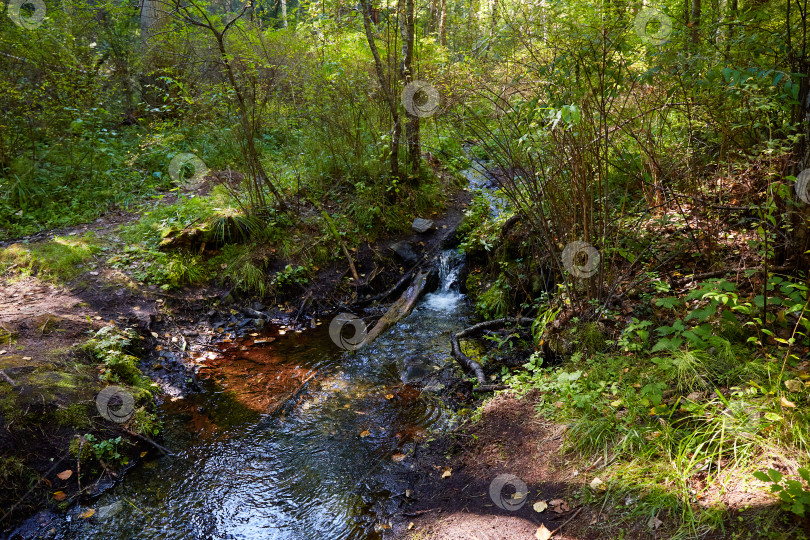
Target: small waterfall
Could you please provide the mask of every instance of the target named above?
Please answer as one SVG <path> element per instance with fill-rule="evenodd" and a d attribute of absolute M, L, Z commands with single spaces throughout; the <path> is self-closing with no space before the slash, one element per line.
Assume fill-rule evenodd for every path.
<path fill-rule="evenodd" d="M 446 250 L 441 253 L 439 259 L 438 270 L 440 286 L 436 292 L 426 295 L 424 301 L 425 305 L 431 309 L 442 311 L 448 311 L 454 309 L 463 296 L 459 291 L 460 286 L 459 282 L 459 278 L 463 260 L 463 256 L 456 250 Z"/>
<path fill-rule="evenodd" d="M 441 252 L 438 269 L 440 284 L 440 292 L 459 291 L 459 286 L 458 280 L 460 271 L 460 263 L 458 253 L 454 251 L 449 250 Z"/>

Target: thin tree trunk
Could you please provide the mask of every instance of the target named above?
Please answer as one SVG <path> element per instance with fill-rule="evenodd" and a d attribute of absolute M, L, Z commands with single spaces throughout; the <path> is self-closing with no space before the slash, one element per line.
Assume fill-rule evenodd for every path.
<path fill-rule="evenodd" d="M 401 133 L 401 129 L 399 115 L 396 102 L 391 87 L 386 79 L 383 69 L 383 65 L 374 39 L 374 35 L 371 28 L 370 11 L 368 0 L 359 0 L 363 11 L 363 19 L 364 27 L 368 43 L 374 59 L 375 67 L 379 82 L 383 91 L 393 122 L 393 129 L 390 152 L 390 169 L 392 178 L 399 178 L 399 141 Z"/>
<path fill-rule="evenodd" d="M 701 0 L 692 0 L 691 17 L 691 39 L 694 44 L 699 44 L 700 42 L 701 7 Z"/>
<path fill-rule="evenodd" d="M 222 61 L 225 68 L 226 76 L 236 96 L 240 119 L 244 133 L 248 165 L 252 170 L 253 174 L 259 185 L 269 187 L 282 210 L 286 210 L 286 205 L 282 197 L 262 165 L 254 140 L 254 129 L 241 88 L 237 82 L 224 45 L 224 34 L 217 32 L 215 36 Z M 260 205 L 264 205 L 262 194 L 262 189 L 256 189 L 256 194 L 260 199 L 256 202 Z"/>
<path fill-rule="evenodd" d="M 446 35 L 447 4 L 447 0 L 439 0 L 440 4 L 440 8 L 439 29 L 438 31 L 439 35 L 439 40 L 441 45 L 446 46 L 447 42 Z"/>
<path fill-rule="evenodd" d="M 402 39 L 402 61 L 400 65 L 400 74 L 406 86 L 413 81 L 412 67 L 415 29 L 414 0 L 403 0 L 405 11 L 400 20 L 400 31 Z M 421 159 L 420 128 L 420 118 L 406 110 L 406 137 L 408 152 L 408 167 L 411 173 L 418 176 L 419 167 Z"/>
<path fill-rule="evenodd" d="M 146 44 L 150 37 L 156 33 L 160 25 L 160 18 L 159 8 L 160 0 L 142 0 L 140 14 L 140 36 L 143 43 Z"/>
<path fill-rule="evenodd" d="M 287 0 L 279 0 L 281 5 L 282 17 L 283 23 L 283 27 L 286 28 L 288 27 L 287 10 Z"/>
<path fill-rule="evenodd" d="M 736 21 L 738 14 L 738 0 L 731 0 L 731 4 L 729 16 L 728 30 L 726 48 L 726 58 L 728 59 L 730 55 L 732 42 L 734 38 L 736 25 L 734 21 Z M 790 48 L 790 31 L 788 28 L 788 48 Z M 788 14 L 790 10 L 790 4 L 788 1 Z"/>

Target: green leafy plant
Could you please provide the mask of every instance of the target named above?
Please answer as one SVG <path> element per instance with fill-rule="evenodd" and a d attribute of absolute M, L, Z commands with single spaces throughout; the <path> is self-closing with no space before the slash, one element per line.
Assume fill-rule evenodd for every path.
<path fill-rule="evenodd" d="M 801 467 L 798 471 L 801 478 L 804 482 L 804 486 L 800 481 L 785 478 L 782 473 L 774 469 L 770 469 L 766 472 L 760 471 L 755 472 L 754 476 L 759 480 L 770 484 L 770 488 L 772 492 L 777 493 L 783 504 L 783 509 L 791 512 L 804 518 L 806 510 L 810 508 L 810 470 Z"/>

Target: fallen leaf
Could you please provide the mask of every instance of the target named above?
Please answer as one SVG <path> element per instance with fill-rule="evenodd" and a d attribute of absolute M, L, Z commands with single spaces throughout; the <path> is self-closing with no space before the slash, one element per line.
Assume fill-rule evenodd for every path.
<path fill-rule="evenodd" d="M 58 491 L 53 493 L 53 496 L 54 500 L 58 501 L 62 501 L 66 499 L 66 494 L 62 491 Z"/>
<path fill-rule="evenodd" d="M 663 523 L 663 521 L 659 519 L 655 516 L 651 516 L 647 523 L 647 527 L 653 530 L 657 530 Z"/>
<path fill-rule="evenodd" d="M 370 431 L 369 430 L 365 430 L 361 432 L 360 435 L 361 438 L 367 437 L 370 435 Z"/>
<path fill-rule="evenodd" d="M 72 476 L 73 472 L 72 470 L 68 469 L 57 474 L 57 477 L 62 480 L 66 480 L 68 479 Z"/>
<path fill-rule="evenodd" d="M 406 456 L 406 455 L 401 453 L 397 453 L 392 455 L 392 460 L 396 462 L 400 462 L 404 460 Z"/>
<path fill-rule="evenodd" d="M 82 519 L 87 519 L 91 517 L 95 514 L 96 510 L 91 508 L 81 513 L 78 517 Z"/>
<path fill-rule="evenodd" d="M 408 525 L 408 530 L 410 530 L 414 529 L 415 525 L 414 522 L 410 522 Z"/>
<path fill-rule="evenodd" d="M 796 408 L 796 404 L 795 403 L 788 400 L 783 396 L 780 400 L 782 407 L 789 408 Z"/>
<path fill-rule="evenodd" d="M 143 451 L 140 453 L 140 457 L 142 458 L 146 456 L 148 452 L 147 451 Z"/>
<path fill-rule="evenodd" d="M 5 350 L 0 350 L 0 355 L 6 354 L 7 352 L 7 350 L 3 349 Z"/>
<path fill-rule="evenodd" d="M 549 504 L 545 501 L 538 501 L 534 503 L 533 508 L 535 512 L 541 513 L 547 509 Z"/>
<path fill-rule="evenodd" d="M 385 397 L 385 399 L 389 400 L 393 399 L 394 395 L 392 394 L 386 394 Z"/>
<path fill-rule="evenodd" d="M 549 508 L 556 513 L 562 513 L 566 512 L 570 510 L 570 508 L 567 502 L 561 499 L 556 499 L 549 501 Z"/>
<path fill-rule="evenodd" d="M 785 385 L 790 392 L 799 392 L 804 389 L 804 384 L 799 380 L 795 379 L 793 380 L 788 380 L 784 382 Z"/>
<path fill-rule="evenodd" d="M 25 361 L 32 360 L 32 357 L 26 356 L 25 356 L 21 358 L 23 359 L 21 360 Z"/>
<path fill-rule="evenodd" d="M 548 540 L 552 538 L 552 532 L 546 528 L 546 526 L 541 524 L 541 525 L 537 530 L 534 537 L 538 540 Z"/>
<path fill-rule="evenodd" d="M 441 478 L 447 478 L 451 476 L 452 474 L 452 469 L 448 468 L 446 469 L 445 469 L 441 476 Z"/>
<path fill-rule="evenodd" d="M 589 485 L 592 490 L 595 490 L 602 491 L 606 489 L 605 483 L 598 477 L 595 477 L 590 483 Z"/>
<path fill-rule="evenodd" d="M 258 333 L 251 333 L 249 334 L 251 337 L 255 337 L 259 335 Z"/>

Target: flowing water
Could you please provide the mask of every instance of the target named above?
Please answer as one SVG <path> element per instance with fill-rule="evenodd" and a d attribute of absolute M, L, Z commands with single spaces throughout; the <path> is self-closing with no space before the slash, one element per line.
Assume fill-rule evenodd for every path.
<path fill-rule="evenodd" d="M 121 482 L 92 503 L 97 515 L 88 521 L 77 516 L 87 507 L 73 509 L 72 518 L 58 526 L 55 538 L 106 539 L 381 539 L 387 515 L 401 503 L 412 449 L 428 430 L 445 428 L 451 420 L 437 393 L 442 385 L 427 377 L 449 362 L 449 333 L 465 326 L 469 311 L 458 289 L 458 255 L 448 251 L 440 257 L 441 288 L 423 297 L 414 312 L 370 345 L 352 353 L 344 353 L 328 338 L 328 321 L 309 332 L 279 335 L 279 328 L 268 329 L 263 335 L 231 344 L 209 365 L 205 392 L 188 399 L 161 404 L 165 443 L 176 455 L 156 458 L 134 467 Z"/>

